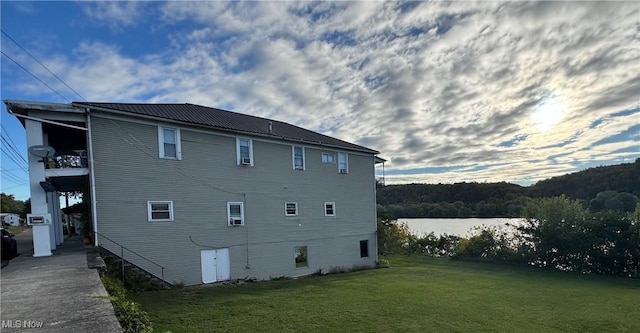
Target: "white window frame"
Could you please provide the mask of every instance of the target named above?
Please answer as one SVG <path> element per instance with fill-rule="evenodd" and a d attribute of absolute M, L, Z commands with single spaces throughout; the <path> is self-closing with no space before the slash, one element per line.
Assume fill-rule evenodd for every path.
<path fill-rule="evenodd" d="M 174 221 L 173 201 L 147 201 L 148 218 L 148 222 L 169 222 Z M 152 216 L 153 211 L 152 209 L 152 205 L 155 204 L 168 204 L 169 219 L 154 219 Z"/>
<path fill-rule="evenodd" d="M 292 166 L 294 170 L 303 170 L 303 172 L 306 168 L 306 166 L 305 159 L 306 159 L 305 152 L 305 148 L 302 146 L 292 146 Z M 295 160 L 296 155 L 295 150 L 296 148 L 300 148 L 302 151 L 302 168 L 298 168 L 296 165 L 296 158 Z"/>
<path fill-rule="evenodd" d="M 325 202 L 323 207 L 324 209 L 324 216 L 327 217 L 335 217 L 336 215 L 336 207 L 335 202 Z M 333 213 L 332 214 L 328 214 L 327 211 L 327 205 L 331 205 Z"/>
<path fill-rule="evenodd" d="M 231 213 L 231 206 L 234 205 L 239 205 L 240 207 L 240 218 L 242 221 L 241 226 L 245 226 L 244 211 L 244 207 L 243 202 L 227 202 L 227 222 L 228 226 L 239 226 L 231 224 L 231 218 L 237 218 L 237 216 L 232 216 Z"/>
<path fill-rule="evenodd" d="M 337 164 L 338 166 L 338 173 L 345 174 L 347 174 L 349 171 L 349 164 L 348 162 L 349 158 L 348 153 L 344 152 L 338 152 Z M 345 161 L 345 165 L 344 172 L 342 172 L 340 159 L 342 155 L 343 156 L 344 156 Z"/>
<path fill-rule="evenodd" d="M 249 145 L 249 156 L 250 162 L 249 166 L 254 166 L 253 149 L 253 140 L 249 138 L 243 137 L 237 137 L 236 140 L 237 163 L 238 166 L 246 166 L 241 163 L 241 157 L 240 144 L 242 140 L 247 140 Z"/>
<path fill-rule="evenodd" d="M 285 216 L 291 217 L 292 216 L 298 216 L 298 203 L 296 202 L 285 202 L 284 208 L 285 210 Z M 295 213 L 293 214 L 288 213 L 288 205 L 294 205 L 295 207 Z"/>
<path fill-rule="evenodd" d="M 176 127 L 162 126 L 158 126 L 158 134 L 159 154 L 159 158 L 177 160 L 181 160 L 181 144 L 180 129 Z M 165 156 L 165 152 L 164 145 L 165 144 L 164 137 L 164 131 L 165 129 L 169 130 L 173 130 L 175 134 L 176 155 L 175 157 L 169 156 Z"/>
<path fill-rule="evenodd" d="M 325 164 L 335 164 L 336 162 L 336 157 L 335 153 L 329 152 L 322 152 L 321 157 L 322 155 L 321 162 Z M 325 156 L 331 156 L 331 161 L 325 161 Z"/>

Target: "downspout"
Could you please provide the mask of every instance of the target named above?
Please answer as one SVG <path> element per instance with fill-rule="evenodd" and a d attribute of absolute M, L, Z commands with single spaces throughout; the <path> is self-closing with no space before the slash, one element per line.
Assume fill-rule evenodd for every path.
<path fill-rule="evenodd" d="M 247 219 L 246 215 L 247 217 L 246 211 L 247 213 L 246 197 L 246 193 L 243 193 L 243 203 L 244 217 L 243 215 L 245 225 L 244 225 L 246 233 L 246 264 L 245 269 L 249 270 L 251 268 L 250 264 L 249 249 L 249 233 Z"/>
<path fill-rule="evenodd" d="M 98 246 L 97 227 L 97 211 L 96 196 L 95 175 L 94 160 L 92 140 L 92 130 L 89 111 L 89 108 L 86 109 L 88 136 L 88 156 L 89 160 L 90 176 L 91 200 L 91 205 L 92 217 L 94 236 L 94 246 Z"/>

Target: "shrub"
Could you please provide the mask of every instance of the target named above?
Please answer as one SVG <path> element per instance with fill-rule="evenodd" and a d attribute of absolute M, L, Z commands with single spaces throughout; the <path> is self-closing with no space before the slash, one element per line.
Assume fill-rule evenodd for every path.
<path fill-rule="evenodd" d="M 378 218 L 377 223 L 378 251 L 380 254 L 401 253 L 406 252 L 406 247 L 409 243 L 409 239 L 410 235 L 408 227 L 406 223 L 400 223 L 396 220 L 389 218 Z"/>
<path fill-rule="evenodd" d="M 122 328 L 125 333 L 144 333 L 153 331 L 148 314 L 140 308 L 138 304 L 128 299 L 124 286 L 120 280 L 106 276 L 102 277 L 103 284 L 109 295 L 109 299 L 113 305 L 115 314 L 119 321 Z"/>
<path fill-rule="evenodd" d="M 150 320 L 148 314 L 140 308 L 138 304 L 125 298 L 109 297 L 114 307 L 115 313 L 125 333 L 132 333 L 153 332 Z"/>
<path fill-rule="evenodd" d="M 109 295 L 114 297 L 125 298 L 126 296 L 126 291 L 124 287 L 124 286 L 120 280 L 107 276 L 103 276 L 101 279 L 104 286 Z"/>
<path fill-rule="evenodd" d="M 518 255 L 517 250 L 509 236 L 509 231 L 500 230 L 495 227 L 483 227 L 477 229 L 478 233 L 468 238 L 461 239 L 453 254 L 453 259 L 482 259 L 492 261 L 512 262 L 517 261 Z"/>
<path fill-rule="evenodd" d="M 377 267 L 390 267 L 390 263 L 389 260 L 382 258 L 380 258 L 376 264 Z"/>
<path fill-rule="evenodd" d="M 610 210 L 603 212 L 590 213 L 582 208 L 579 201 L 561 197 L 532 200 L 525 209 L 527 219 L 525 225 L 519 228 L 520 245 L 518 249 L 519 254 L 526 258 L 530 264 L 541 267 L 546 267 L 568 271 L 577 271 L 587 274 L 591 273 L 632 277 L 638 277 L 638 267 L 640 263 L 640 214 L 640 204 L 635 212 L 626 216 L 623 212 Z"/>

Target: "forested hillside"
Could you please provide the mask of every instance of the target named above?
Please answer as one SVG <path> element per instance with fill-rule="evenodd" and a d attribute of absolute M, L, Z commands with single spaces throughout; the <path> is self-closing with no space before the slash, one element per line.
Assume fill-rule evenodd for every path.
<path fill-rule="evenodd" d="M 588 200 L 595 198 L 598 193 L 606 191 L 613 191 L 630 193 L 638 197 L 640 196 L 640 159 L 636 159 L 635 163 L 631 163 L 616 165 L 591 168 L 583 171 L 552 178 L 538 182 L 527 190 L 528 195 L 532 197 L 550 197 L 557 196 L 564 194 L 570 198 Z"/>
<path fill-rule="evenodd" d="M 526 202 L 531 198 L 551 197 L 563 194 L 570 198 L 581 200 L 584 207 L 593 211 L 608 210 L 633 211 L 640 195 L 640 158 L 635 163 L 598 167 L 541 181 L 528 187 L 503 182 L 497 183 L 418 184 L 392 185 L 380 187 L 377 193 L 378 210 L 382 213 L 387 213 L 395 217 L 499 217 L 503 216 L 516 217 L 520 216 Z"/>

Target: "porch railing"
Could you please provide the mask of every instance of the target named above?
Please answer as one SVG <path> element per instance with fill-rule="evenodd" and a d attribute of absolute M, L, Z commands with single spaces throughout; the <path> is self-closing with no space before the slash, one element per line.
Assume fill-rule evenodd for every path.
<path fill-rule="evenodd" d="M 94 240 L 98 235 L 103 239 L 107 240 L 116 245 L 120 249 L 121 267 L 122 281 L 125 282 L 125 260 L 124 253 L 125 250 L 134 255 L 160 268 L 161 274 L 162 283 L 166 283 L 164 276 L 164 270 L 165 268 L 161 265 L 133 251 L 113 240 L 104 235 L 94 231 Z M 140 268 L 146 271 L 147 270 L 137 265 Z M 113 254 L 117 255 L 116 253 Z"/>
<path fill-rule="evenodd" d="M 53 156 L 49 157 L 45 167 L 48 169 L 73 168 L 88 168 L 88 159 L 86 150 L 70 150 L 68 151 L 60 152 Z"/>

